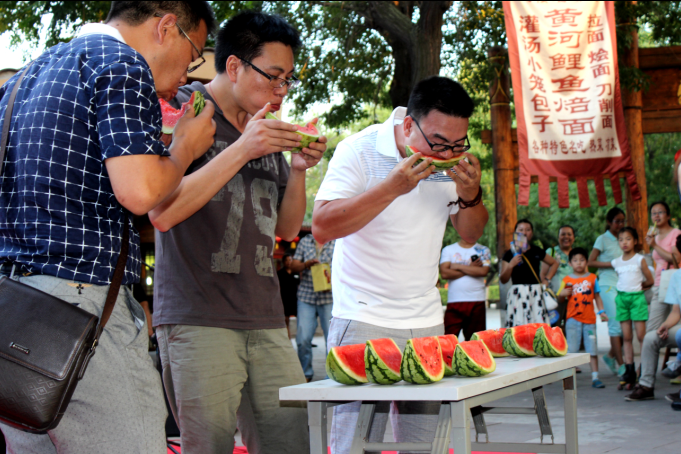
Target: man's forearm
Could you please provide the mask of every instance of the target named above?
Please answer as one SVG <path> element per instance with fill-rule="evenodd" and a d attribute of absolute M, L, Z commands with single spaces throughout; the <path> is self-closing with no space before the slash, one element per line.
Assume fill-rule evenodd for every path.
<path fill-rule="evenodd" d="M 466 275 L 462 272 L 458 270 L 450 269 L 441 269 L 440 274 L 443 279 L 450 280 L 455 280 L 460 278 Z"/>
<path fill-rule="evenodd" d="M 473 207 L 459 210 L 459 212 L 452 216 L 452 223 L 459 235 L 466 241 L 470 243 L 475 243 L 482 235 L 485 226 L 488 221 L 489 215 L 485 206 L 481 203 Z"/>
<path fill-rule="evenodd" d="M 296 170 L 292 170 L 288 180 L 284 196 L 278 212 L 277 224 L 275 230 L 276 235 L 287 241 L 291 240 L 297 236 L 302 225 L 306 210 L 306 198 L 305 185 L 306 175 L 305 171 Z"/>
<path fill-rule="evenodd" d="M 485 266 L 460 265 L 459 265 L 457 269 L 465 275 L 475 277 L 479 277 L 486 276 L 489 271 L 489 267 Z"/>
<path fill-rule="evenodd" d="M 220 153 L 207 164 L 190 175 L 185 176 L 175 191 L 157 207 L 149 213 L 150 220 L 157 229 L 164 232 L 187 219 L 206 205 L 238 172 L 248 161 L 248 157 L 237 148 L 228 147 Z"/>
<path fill-rule="evenodd" d="M 381 185 L 377 185 L 365 192 L 352 198 L 327 201 L 316 201 L 313 214 L 312 230 L 316 239 L 323 243 L 347 236 L 360 230 L 376 217 L 397 197 Z"/>

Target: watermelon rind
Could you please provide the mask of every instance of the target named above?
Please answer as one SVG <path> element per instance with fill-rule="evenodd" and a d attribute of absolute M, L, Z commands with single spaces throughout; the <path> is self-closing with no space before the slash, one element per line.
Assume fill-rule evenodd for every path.
<path fill-rule="evenodd" d="M 384 385 L 390 385 L 398 382 L 402 380 L 400 369 L 396 370 L 389 367 L 376 350 L 374 346 L 374 340 L 368 340 L 366 344 L 365 353 L 365 367 L 367 378 L 369 382 Z M 401 352 L 394 340 L 389 339 L 400 354 L 401 358 Z"/>
<path fill-rule="evenodd" d="M 458 340 L 456 336 L 450 334 L 450 335 L 437 336 L 440 342 L 445 366 L 445 371 L 444 376 L 452 376 L 456 374 L 452 366 L 453 361 L 454 357 L 454 352 L 455 348 L 458 343 Z"/>
<path fill-rule="evenodd" d="M 503 328 L 500 329 L 488 330 L 477 332 L 472 335 L 470 340 L 481 340 L 485 343 L 493 357 L 507 357 L 511 355 L 506 350 L 500 351 L 495 350 L 486 340 L 486 336 L 492 336 L 490 335 L 499 336 L 503 339 L 503 333 L 506 331 L 501 331 Z"/>
<path fill-rule="evenodd" d="M 453 366 L 457 375 L 472 377 L 478 377 L 489 374 L 495 371 L 496 367 L 496 362 L 494 358 L 486 345 L 483 341 L 475 340 L 460 343 L 456 346 L 454 355 Z M 479 343 L 487 354 L 492 364 L 490 367 L 486 368 L 482 366 L 470 357 L 465 348 L 472 342 Z"/>
<path fill-rule="evenodd" d="M 525 349 L 518 345 L 514 336 L 514 328 L 507 328 L 503 335 L 502 345 L 505 351 L 514 356 L 521 357 L 532 357 L 537 355 L 533 350 L 529 350 Z"/>
<path fill-rule="evenodd" d="M 336 354 L 336 349 L 340 347 L 334 347 L 328 352 L 326 363 L 326 372 L 329 378 L 339 383 L 347 385 L 360 385 L 368 382 L 367 379 L 356 374 L 348 368 L 344 366 Z"/>
<path fill-rule="evenodd" d="M 436 349 L 439 353 L 441 367 L 437 374 L 433 375 L 429 374 L 423 367 L 413 344 L 412 339 L 409 339 L 407 343 L 405 350 L 404 349 L 401 365 L 401 371 L 402 379 L 413 384 L 427 384 L 439 381 L 444 377 L 445 368 L 441 348 Z M 439 346 L 439 341 L 436 336 L 433 338 L 438 342 L 438 348 Z"/>
<path fill-rule="evenodd" d="M 303 148 L 309 147 L 311 143 L 318 141 L 320 134 L 315 135 L 306 133 L 299 131 L 294 131 L 301 136 L 301 143 L 299 147 L 296 147 L 291 150 L 291 153 L 297 153 L 301 152 Z M 270 112 L 268 112 L 264 118 L 269 119 L 279 120 L 275 115 Z M 312 124 L 310 122 L 306 125 L 297 125 L 303 127 L 308 127 Z"/>
<path fill-rule="evenodd" d="M 565 349 L 559 349 L 552 343 L 547 335 L 545 327 L 542 327 L 537 330 L 533 343 L 534 351 L 539 355 L 545 357 L 558 357 L 565 356 L 567 352 L 567 342 L 562 331 L 559 327 L 553 328 L 550 332 L 559 332 L 563 337 Z"/>
<path fill-rule="evenodd" d="M 432 160 L 431 165 L 435 167 L 437 171 L 444 171 L 452 168 L 457 165 L 459 161 L 465 157 L 463 153 L 448 160 Z M 407 158 L 418 152 L 412 147 L 405 145 L 406 155 Z M 416 160 L 416 165 L 420 164 L 426 157 L 425 156 Z"/>

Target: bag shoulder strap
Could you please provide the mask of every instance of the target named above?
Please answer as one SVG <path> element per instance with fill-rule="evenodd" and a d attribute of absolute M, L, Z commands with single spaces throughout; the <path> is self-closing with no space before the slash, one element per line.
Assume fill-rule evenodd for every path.
<path fill-rule="evenodd" d="M 523 253 L 521 255 L 527 264 L 530 268 L 532 272 L 539 284 L 543 284 L 542 283 L 535 271 L 530 262 Z"/>
<path fill-rule="evenodd" d="M 98 327 L 96 339 L 98 339 L 110 317 L 115 305 L 116 301 L 125 272 L 129 249 L 129 216 L 126 215 L 120 254 L 116 265 Z M 16 96 L 20 85 L 23 79 L 33 62 L 31 62 L 26 67 L 17 80 L 10 94 L 5 112 L 2 130 L 2 134 L 0 138 L 0 175 L 2 174 L 8 140 L 12 113 Z"/>

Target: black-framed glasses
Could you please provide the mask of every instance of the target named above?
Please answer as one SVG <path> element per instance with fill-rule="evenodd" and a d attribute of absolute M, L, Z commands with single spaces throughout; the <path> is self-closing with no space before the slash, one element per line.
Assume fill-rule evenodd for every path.
<path fill-rule="evenodd" d="M 207 63 L 202 53 L 189 37 L 186 32 L 182 29 L 177 22 L 175 24 L 183 36 L 188 40 L 199 56 L 196 60 L 201 60 L 200 62 L 194 65 L 190 65 L 187 70 L 187 73 L 192 73 L 205 63 Z M 156 12 L 155 17 L 164 17 L 164 15 Z"/>
<path fill-rule="evenodd" d="M 280 88 L 287 86 L 287 90 L 295 89 L 300 85 L 301 81 L 294 76 L 289 79 L 285 79 L 278 77 L 270 75 L 265 72 L 251 63 L 251 62 L 244 59 L 240 58 L 241 61 L 249 65 L 257 72 L 263 76 L 269 79 L 269 83 L 270 87 L 275 89 Z"/>
<path fill-rule="evenodd" d="M 455 153 L 462 153 L 468 151 L 471 147 L 469 142 L 468 135 L 463 138 L 456 141 L 458 142 L 465 141 L 463 145 L 456 145 L 434 144 L 429 141 L 425 134 L 422 130 L 417 120 L 413 116 L 412 119 L 417 126 L 429 146 L 433 152 L 445 152 L 449 150 Z"/>

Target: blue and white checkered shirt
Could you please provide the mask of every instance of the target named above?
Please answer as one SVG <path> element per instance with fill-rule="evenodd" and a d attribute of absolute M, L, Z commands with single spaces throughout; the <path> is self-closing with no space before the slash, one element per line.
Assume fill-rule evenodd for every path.
<path fill-rule="evenodd" d="M 15 101 L 5 165 L 0 182 L 0 257 L 20 264 L 23 271 L 56 276 L 65 279 L 101 285 L 109 284 L 120 250 L 126 212 L 116 199 L 104 163 L 105 159 L 118 156 L 147 154 L 168 155 L 167 149 L 159 139 L 162 123 L 160 108 L 150 68 L 142 56 L 123 42 L 108 34 L 89 34 L 50 48 L 34 61 L 23 80 Z M 123 284 L 139 281 L 140 263 L 139 237 L 130 220 L 130 250 Z M 0 87 L 0 125 L 5 112 L 9 95 L 19 75 Z"/>
<path fill-rule="evenodd" d="M 310 233 L 300 240 L 293 258 L 302 262 L 313 259 L 318 259 L 320 263 L 327 263 L 331 265 L 335 243 L 335 240 L 324 244 L 319 254 L 316 247 L 316 242 Z M 309 269 L 304 269 L 300 274 L 300 283 L 298 289 L 298 300 L 311 305 L 323 305 L 333 303 L 332 291 L 314 292 L 312 274 Z"/>

